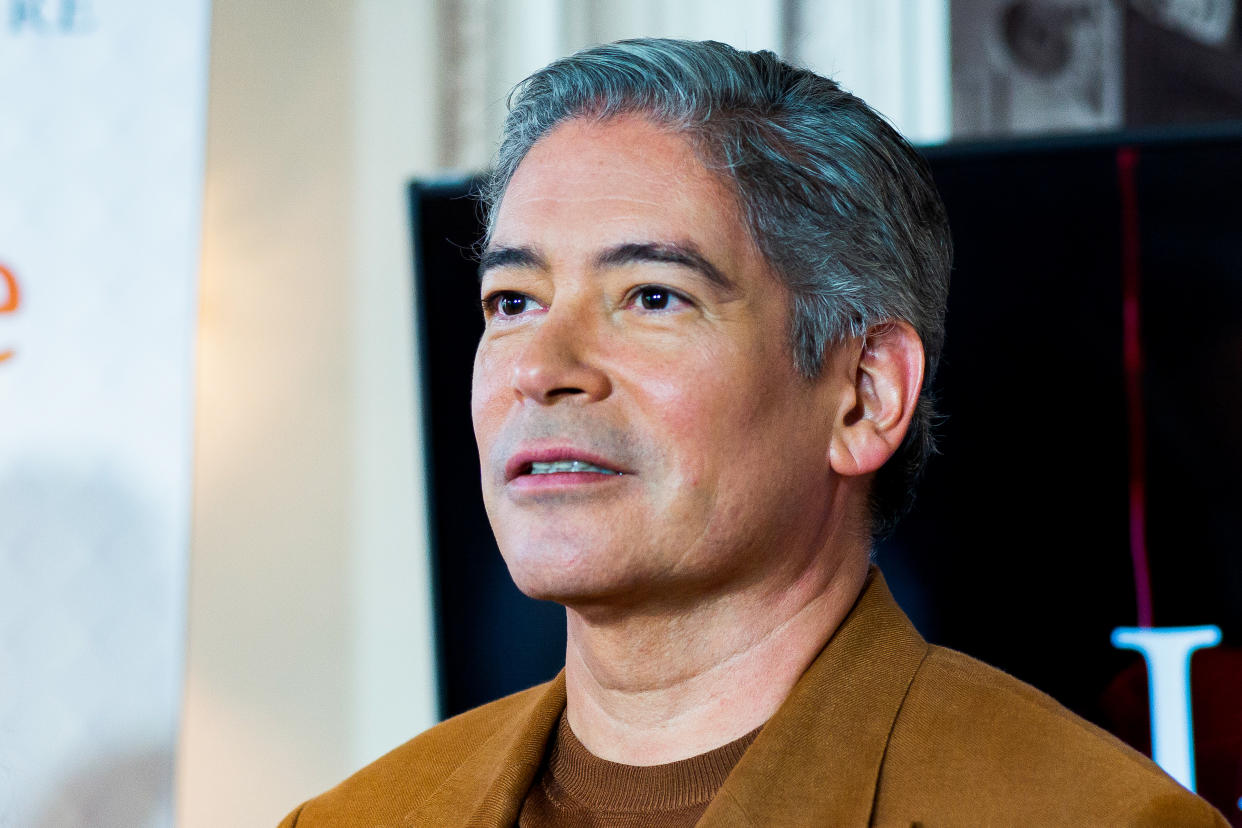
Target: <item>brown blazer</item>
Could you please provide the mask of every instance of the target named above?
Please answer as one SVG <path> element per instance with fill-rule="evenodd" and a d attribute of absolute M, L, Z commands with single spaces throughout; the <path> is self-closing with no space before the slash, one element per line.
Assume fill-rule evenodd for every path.
<path fill-rule="evenodd" d="M 1056 825 L 1229 826 L 1219 813 L 1170 779 L 1151 761 L 1026 684 L 959 653 L 926 644 L 896 604 L 877 569 L 850 614 L 749 748 L 699 822 L 699 826 L 1015 826 Z M 544 749 L 565 704 L 564 674 L 552 681 L 470 711 L 434 727 L 294 811 L 281 824 L 282 828 L 417 826 L 512 826 L 540 766 Z"/>

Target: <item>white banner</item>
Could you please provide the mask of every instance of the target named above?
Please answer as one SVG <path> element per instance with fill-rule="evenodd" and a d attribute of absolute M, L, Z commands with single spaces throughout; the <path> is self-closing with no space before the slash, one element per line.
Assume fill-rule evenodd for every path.
<path fill-rule="evenodd" d="M 209 0 L 0 0 L 0 478 L 0 826 L 139 826 L 171 824 L 174 751 L 182 691 L 191 472 L 193 358 L 206 96 Z"/>

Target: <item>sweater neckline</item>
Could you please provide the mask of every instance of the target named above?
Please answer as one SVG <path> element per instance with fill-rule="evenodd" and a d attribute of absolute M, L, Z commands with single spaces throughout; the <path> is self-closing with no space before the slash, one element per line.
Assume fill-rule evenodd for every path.
<path fill-rule="evenodd" d="M 711 751 L 671 763 L 649 766 L 638 766 L 608 761 L 592 754 L 573 733 L 566 714 L 562 712 L 548 758 L 548 772 L 552 782 L 569 798 L 592 810 L 638 812 L 673 810 L 706 804 L 715 796 L 730 773 L 762 728 L 757 728 L 744 736 Z"/>

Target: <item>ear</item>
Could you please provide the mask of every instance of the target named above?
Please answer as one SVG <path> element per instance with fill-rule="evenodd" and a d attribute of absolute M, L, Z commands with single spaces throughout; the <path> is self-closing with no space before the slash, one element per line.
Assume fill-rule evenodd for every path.
<path fill-rule="evenodd" d="M 852 374 L 853 382 L 842 396 L 830 446 L 829 458 L 832 469 L 843 476 L 857 476 L 875 472 L 896 452 L 905 436 L 914 413 L 922 384 L 925 359 L 921 339 L 909 323 L 893 319 L 875 326 L 860 340 L 850 340 L 839 355 L 847 363 L 834 367 Z"/>

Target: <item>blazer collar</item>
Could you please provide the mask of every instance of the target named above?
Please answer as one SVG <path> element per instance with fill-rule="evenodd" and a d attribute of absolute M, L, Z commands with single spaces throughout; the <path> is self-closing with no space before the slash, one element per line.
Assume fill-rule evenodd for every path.
<path fill-rule="evenodd" d="M 699 826 L 801 826 L 809 823 L 864 825 L 870 821 L 879 774 L 891 728 L 915 674 L 927 652 L 927 646 L 893 599 L 879 570 L 873 567 L 864 589 L 844 621 L 745 754 L 699 822 Z M 565 705 L 565 679 L 562 671 L 475 750 L 421 806 L 406 816 L 406 826 L 470 826 L 504 828 L 515 825 L 521 804 L 541 765 L 546 745 Z"/>
<path fill-rule="evenodd" d="M 417 808 L 405 816 L 404 823 L 409 828 L 428 826 L 470 826 L 474 828 L 508 828 L 515 825 L 521 805 L 540 768 L 547 743 L 566 703 L 564 670 L 554 680 L 531 693 L 531 698 L 524 707 L 514 709 L 510 718 L 489 737 Z"/>
<path fill-rule="evenodd" d="M 810 824 L 867 825 L 870 821 L 881 767 L 892 727 L 909 687 L 929 648 L 897 605 L 878 569 L 874 568 L 853 609 L 742 758 L 698 824 L 702 826 L 800 826 Z"/>

